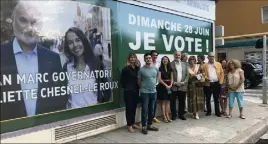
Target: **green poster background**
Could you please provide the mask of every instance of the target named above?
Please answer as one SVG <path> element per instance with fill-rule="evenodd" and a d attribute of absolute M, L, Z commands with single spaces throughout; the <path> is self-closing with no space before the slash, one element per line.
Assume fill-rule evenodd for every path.
<path fill-rule="evenodd" d="M 194 50 L 191 52 L 188 51 L 188 43 L 185 44 L 185 49 L 181 52 L 186 52 L 192 55 L 203 54 L 205 55 L 209 52 L 213 51 L 213 44 L 212 39 L 213 41 L 212 23 L 207 22 L 176 15 L 155 10 L 137 6 L 124 3 L 118 3 L 118 12 L 120 15 L 117 22 L 118 28 L 120 30 L 119 41 L 119 53 L 120 57 L 119 64 L 121 70 L 126 64 L 126 59 L 128 54 L 133 51 L 130 47 L 128 43 L 132 42 L 136 45 L 136 31 L 140 31 L 142 35 L 144 32 L 151 33 L 155 33 L 155 47 L 157 51 L 161 54 L 171 54 L 175 52 L 174 43 L 170 51 L 166 51 L 163 40 L 162 34 L 166 34 L 169 39 L 170 35 L 174 35 L 174 40 L 176 36 L 196 38 L 202 39 L 202 52 L 195 52 Z M 152 18 L 156 20 L 163 20 L 175 22 L 180 23 L 182 28 L 182 32 L 175 31 L 169 31 L 165 29 L 158 29 L 149 27 L 145 27 L 134 25 L 129 25 L 129 14 L 137 15 Z M 209 30 L 209 36 L 203 36 L 197 35 L 193 33 L 187 33 L 185 31 L 186 26 L 184 25 L 192 26 L 193 30 L 197 28 L 197 27 L 204 28 Z M 142 43 L 140 49 L 133 52 L 138 54 L 142 54 L 151 51 L 149 50 L 144 50 L 144 41 L 142 37 Z M 123 99 L 123 95 L 121 95 L 121 106 L 125 105 L 124 104 Z M 207 51 L 206 44 L 206 40 L 208 40 L 208 49 Z M 194 42 L 191 47 L 194 49 Z M 189 28 L 188 31 L 189 32 Z"/>
<path fill-rule="evenodd" d="M 164 54 L 172 53 L 175 51 L 174 44 L 172 46 L 171 51 L 167 51 L 163 41 L 162 34 L 165 34 L 168 38 L 172 35 L 174 35 L 174 40 L 176 36 L 196 38 L 202 39 L 202 52 L 198 52 L 194 51 L 195 44 L 193 42 L 191 47 L 192 51 L 188 51 L 188 45 L 186 41 L 185 47 L 182 52 L 186 52 L 190 54 L 205 54 L 213 50 L 212 47 L 212 24 L 208 22 L 197 20 L 176 15 L 158 11 L 141 7 L 131 5 L 122 3 L 121 2 L 118 6 L 120 13 L 119 21 L 117 22 L 120 28 L 120 34 L 122 53 L 133 51 L 129 46 L 129 42 L 133 42 L 136 43 L 136 31 L 139 31 L 143 35 L 144 32 L 151 33 L 155 33 L 155 48 L 159 53 Z M 180 23 L 181 25 L 181 32 L 168 30 L 164 29 L 160 29 L 149 27 L 134 25 L 129 24 L 129 14 L 134 14 L 132 15 L 147 17 L 150 19 L 154 18 L 157 23 L 157 20 L 162 20 L 171 22 Z M 203 28 L 209 30 L 209 36 L 199 35 L 194 33 L 196 28 Z M 144 42 L 142 37 L 142 43 L 140 49 L 135 51 L 137 53 L 145 53 L 143 42 Z M 190 31 L 189 26 L 192 26 L 193 32 L 191 33 L 185 33 Z M 206 46 L 206 40 L 208 40 L 208 46 Z M 208 47 L 208 52 L 207 50 Z"/>
<path fill-rule="evenodd" d="M 128 42 L 135 42 L 136 36 L 136 31 L 145 32 L 151 32 L 156 34 L 155 42 L 156 49 L 159 53 L 164 54 L 172 54 L 175 50 L 173 45 L 171 51 L 166 51 L 164 47 L 163 41 L 161 35 L 167 34 L 168 39 L 170 35 L 187 37 L 186 36 L 197 38 L 201 38 L 204 42 L 207 38 L 209 41 L 209 46 L 208 44 L 209 51 L 212 51 L 212 24 L 208 22 L 196 20 L 180 16 L 153 10 L 119 2 L 110 0 L 81 0 L 81 2 L 109 8 L 111 9 L 111 37 L 112 43 L 111 42 L 112 55 L 112 64 L 113 80 L 119 80 L 120 73 L 121 69 L 125 66 L 128 53 L 134 51 L 129 48 Z M 14 120 L 3 122 L 0 123 L 1 129 L 1 134 L 4 133 L 32 127 L 40 125 L 73 118 L 81 116 L 105 111 L 118 108 L 124 106 L 122 90 L 113 90 L 113 102 L 110 103 L 93 106 L 71 110 L 58 112 L 49 114 Z M 128 24 L 128 13 L 145 16 L 151 17 L 152 16 L 156 19 L 160 19 L 177 22 L 181 23 L 183 25 L 187 24 L 192 26 L 193 28 L 198 27 L 206 28 L 210 30 L 210 36 L 201 36 L 179 32 L 175 32 L 164 30 L 160 30 L 151 28 L 132 26 Z M 144 50 L 143 46 L 138 50 L 134 52 L 138 53 L 142 53 L 149 52 Z M 198 54 L 194 50 L 191 54 Z M 206 54 L 205 50 L 202 54 Z M 188 52 L 187 50 L 182 52 Z"/>

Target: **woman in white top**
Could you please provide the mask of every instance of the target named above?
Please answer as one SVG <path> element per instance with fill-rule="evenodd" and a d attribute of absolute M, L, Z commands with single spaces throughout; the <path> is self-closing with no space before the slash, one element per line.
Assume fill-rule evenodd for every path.
<path fill-rule="evenodd" d="M 245 117 L 243 114 L 243 108 L 244 104 L 243 97 L 245 91 L 244 88 L 244 72 L 241 68 L 241 63 L 237 60 L 230 60 L 228 63 L 228 76 L 227 74 L 228 82 L 228 87 L 229 105 L 229 115 L 226 117 L 231 118 L 232 116 L 232 111 L 234 103 L 235 98 L 237 99 L 238 107 L 239 107 L 240 115 L 239 117 L 242 119 L 245 119 Z"/>
<path fill-rule="evenodd" d="M 85 73 L 90 72 L 96 70 L 104 70 L 104 66 L 102 62 L 94 55 L 92 47 L 81 29 L 75 27 L 71 27 L 73 28 L 69 28 L 65 34 L 64 51 L 66 55 L 69 59 L 69 61 L 65 63 L 63 69 L 69 73 L 75 72 L 77 74 Z M 78 75 L 76 79 L 71 79 L 67 82 L 69 87 L 75 86 L 79 86 L 80 92 L 75 92 L 71 94 L 68 100 L 67 108 L 75 108 L 86 107 L 91 105 L 95 105 L 99 103 L 108 102 L 111 97 L 111 90 L 100 90 L 100 83 L 103 83 L 107 81 L 107 78 L 102 78 L 98 77 L 89 79 L 84 75 L 82 74 L 82 77 Z M 93 91 L 95 90 L 96 83 L 97 85 L 97 91 Z"/>

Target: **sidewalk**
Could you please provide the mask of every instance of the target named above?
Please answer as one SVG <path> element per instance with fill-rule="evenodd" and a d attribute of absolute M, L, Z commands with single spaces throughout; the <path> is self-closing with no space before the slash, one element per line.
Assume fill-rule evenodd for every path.
<path fill-rule="evenodd" d="M 243 143 L 253 143 L 262 135 L 267 131 L 268 127 L 268 105 L 262 105 L 260 101 L 253 98 L 249 98 L 245 97 L 245 108 L 244 113 L 247 119 L 243 120 L 238 117 L 239 115 L 237 106 L 234 108 L 233 117 L 230 119 L 223 117 L 219 118 L 214 115 L 206 117 L 204 112 L 200 116 L 200 120 L 191 119 L 190 114 L 186 115 L 188 119 L 184 121 L 178 119 L 172 122 L 167 124 L 163 122 L 154 125 L 160 129 L 158 132 L 151 132 L 149 131 L 148 135 L 144 135 L 138 130 L 134 133 L 129 133 L 125 127 L 120 129 L 105 133 L 95 136 L 71 142 L 72 143 L 138 143 Z"/>

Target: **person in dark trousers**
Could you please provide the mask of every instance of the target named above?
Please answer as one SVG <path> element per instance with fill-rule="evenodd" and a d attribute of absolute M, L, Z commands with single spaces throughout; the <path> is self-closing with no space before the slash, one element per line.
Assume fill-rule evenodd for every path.
<path fill-rule="evenodd" d="M 137 104 L 139 100 L 139 91 L 138 80 L 137 80 L 139 68 L 136 64 L 137 58 L 136 54 L 134 53 L 130 53 L 128 56 L 128 65 L 125 66 L 122 70 L 120 77 L 121 86 L 124 90 L 124 98 L 126 109 L 125 113 L 128 129 L 129 132 L 135 132 L 134 128 L 138 128 L 137 127 L 135 124 L 135 120 Z"/>
<path fill-rule="evenodd" d="M 206 116 L 210 116 L 211 114 L 211 95 L 213 94 L 214 103 L 215 111 L 215 115 L 219 117 L 221 117 L 220 110 L 220 106 L 219 102 L 221 87 L 222 84 L 224 79 L 224 74 L 222 66 L 220 63 L 215 61 L 215 57 L 213 52 L 210 52 L 208 56 L 209 62 L 205 64 L 204 63 L 205 81 L 205 88 L 204 86 L 206 97 L 206 101 L 207 111 Z"/>
<path fill-rule="evenodd" d="M 185 115 L 184 117 L 185 111 L 184 113 L 185 108 L 186 94 L 188 85 L 189 73 L 187 66 L 185 63 L 181 61 L 181 52 L 177 51 L 174 54 L 174 61 L 171 62 L 171 66 L 174 71 L 173 74 L 174 81 L 172 89 L 172 94 L 170 104 L 172 116 L 172 120 L 175 120 L 177 116 L 182 120 L 186 120 Z M 179 103 L 178 115 L 175 113 L 177 113 L 176 108 L 176 101 L 178 97 Z"/>
<path fill-rule="evenodd" d="M 158 52 L 154 50 L 151 51 L 152 61 L 152 65 L 156 67 L 158 70 L 160 68 L 160 64 L 162 63 L 157 62 Z M 160 122 L 156 117 L 157 102 L 157 99 L 154 105 L 154 111 L 153 118 L 153 122 L 160 123 Z M 158 86 L 159 82 L 157 80 L 156 86 Z"/>
<path fill-rule="evenodd" d="M 149 52 L 144 55 L 145 64 L 146 63 L 140 70 L 138 74 L 138 83 L 140 87 L 142 111 L 142 133 L 144 134 L 148 134 L 148 130 L 153 131 L 158 131 L 158 128 L 156 128 L 152 126 L 154 110 L 154 105 L 157 98 L 156 89 L 156 85 L 158 78 L 158 69 L 152 65 L 152 58 Z"/>

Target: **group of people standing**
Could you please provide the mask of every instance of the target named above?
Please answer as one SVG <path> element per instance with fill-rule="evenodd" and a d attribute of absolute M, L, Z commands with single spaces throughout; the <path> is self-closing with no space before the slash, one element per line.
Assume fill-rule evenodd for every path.
<path fill-rule="evenodd" d="M 225 59 L 220 63 L 215 61 L 214 53 L 209 53 L 207 63 L 205 63 L 205 56 L 201 55 L 188 57 L 188 54 L 182 54 L 178 51 L 174 51 L 174 60 L 171 62 L 167 56 L 163 56 L 160 63 L 155 62 L 159 54 L 155 51 L 151 51 L 151 53 L 144 54 L 145 65 L 141 67 L 140 63 L 135 53 L 130 53 L 127 60 L 127 65 L 122 70 L 120 79 L 122 88 L 124 89 L 124 97 L 126 109 L 126 117 L 128 129 L 129 132 L 135 132 L 135 129 L 140 128 L 140 126 L 135 124 L 135 118 L 137 105 L 140 101 L 142 110 L 141 115 L 142 133 L 147 135 L 148 131 L 158 131 L 158 128 L 152 126 L 153 122 L 161 122 L 155 117 L 157 101 L 159 101 L 162 110 L 163 122 L 169 123 L 177 119 L 186 120 L 185 113 L 191 113 L 193 118 L 198 120 L 200 112 L 205 111 L 207 116 L 211 116 L 211 95 L 213 95 L 214 102 L 215 114 L 218 117 L 224 116 L 228 118 L 232 118 L 232 111 L 235 97 L 237 100 L 240 112 L 240 118 L 245 119 L 243 112 L 244 75 L 240 62 L 237 60 L 230 60 L 228 63 Z M 229 97 L 229 114 L 226 113 L 228 99 Z"/>

